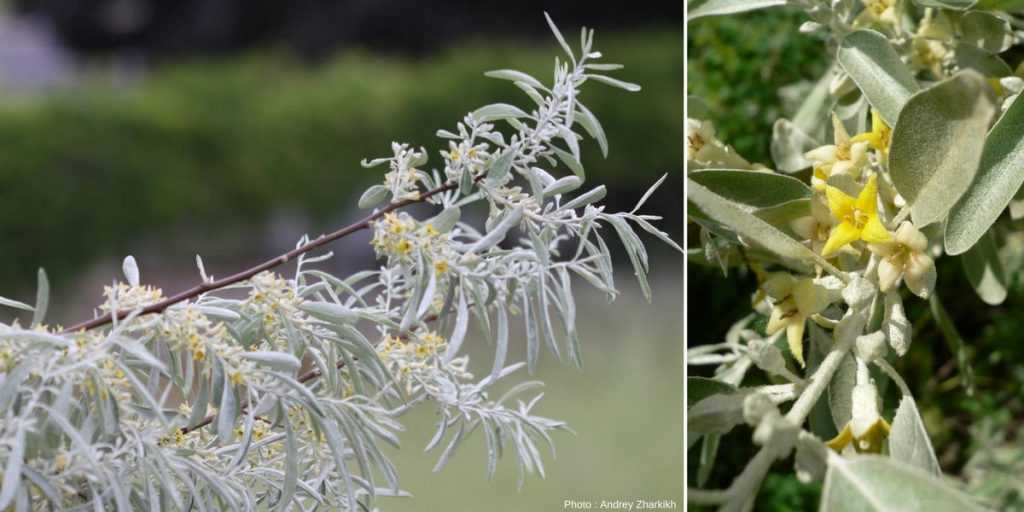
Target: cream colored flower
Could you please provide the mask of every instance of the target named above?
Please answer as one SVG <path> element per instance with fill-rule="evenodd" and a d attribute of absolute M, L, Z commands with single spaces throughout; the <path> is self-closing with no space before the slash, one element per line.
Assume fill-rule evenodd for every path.
<path fill-rule="evenodd" d="M 912 41 L 911 65 L 914 69 L 929 70 L 935 78 L 941 78 L 945 76 L 944 69 L 944 65 L 947 61 L 948 57 L 952 55 L 952 50 L 939 41 L 928 39 L 915 37 Z"/>
<path fill-rule="evenodd" d="M 936 10 L 928 8 L 919 24 L 911 42 L 911 67 L 916 70 L 928 70 L 937 78 L 942 78 L 946 76 L 945 67 L 953 59 L 953 49 L 955 33 L 953 28 L 946 16 L 936 16 Z"/>
<path fill-rule="evenodd" d="M 810 200 L 810 209 L 811 215 L 798 218 L 790 221 L 790 227 L 801 239 L 809 241 L 810 247 L 813 251 L 820 254 L 823 250 L 831 231 L 833 223 L 832 216 L 824 199 L 820 194 L 814 194 Z"/>
<path fill-rule="evenodd" d="M 707 120 L 687 119 L 685 126 L 687 168 L 691 170 L 713 168 L 733 169 L 766 170 L 767 168 L 759 164 L 751 164 L 741 156 L 730 146 L 717 139 L 713 123 Z"/>
<path fill-rule="evenodd" d="M 862 168 L 868 163 L 867 153 L 870 142 L 865 141 L 853 142 L 839 118 L 833 113 L 832 119 L 834 132 L 834 144 L 822 146 L 806 153 L 805 158 L 813 164 L 813 172 L 811 180 L 812 187 L 818 190 L 824 190 L 828 178 L 834 175 L 845 174 L 859 180 Z"/>
<path fill-rule="evenodd" d="M 829 296 L 826 290 L 815 283 L 812 278 L 797 278 L 787 273 L 776 273 L 766 280 L 762 287 L 773 300 L 773 306 L 766 330 L 767 335 L 772 335 L 786 328 L 787 339 L 790 351 L 801 366 L 805 366 L 802 342 L 807 318 L 824 310 L 829 304 Z"/>
<path fill-rule="evenodd" d="M 911 292 L 922 298 L 928 298 L 935 285 L 936 279 L 936 272 L 933 260 L 927 253 L 928 239 L 909 221 L 904 221 L 897 230 L 894 239 L 890 242 L 868 244 L 869 250 L 880 257 L 878 267 L 879 291 L 886 292 L 897 286 L 901 278 L 905 281 Z"/>
<path fill-rule="evenodd" d="M 854 27 L 859 27 L 873 25 L 882 25 L 890 27 L 895 27 L 898 22 L 898 14 L 896 8 L 897 0 L 861 0 L 864 4 L 865 8 L 858 16 L 854 22 Z"/>

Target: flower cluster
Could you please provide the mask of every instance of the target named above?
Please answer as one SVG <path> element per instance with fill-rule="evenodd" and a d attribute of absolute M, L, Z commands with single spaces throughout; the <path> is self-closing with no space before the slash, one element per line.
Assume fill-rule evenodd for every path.
<path fill-rule="evenodd" d="M 100 309 L 105 312 L 116 310 L 125 310 L 129 311 L 146 307 L 161 301 L 164 297 L 162 290 L 148 285 L 142 286 L 119 282 L 111 286 L 105 286 L 103 292 L 106 301 L 100 305 Z"/>
<path fill-rule="evenodd" d="M 457 255 L 451 244 L 451 234 L 441 232 L 429 222 L 420 222 L 407 213 L 388 213 L 380 220 L 374 223 L 374 236 L 371 242 L 378 256 L 394 262 L 407 263 L 414 261 L 418 257 L 423 257 L 432 264 L 435 272 L 439 275 L 444 275 L 449 272 L 456 261 Z"/>
<path fill-rule="evenodd" d="M 468 173 L 470 177 L 474 178 L 482 174 L 487 163 L 492 156 L 490 152 L 491 144 L 485 140 L 494 139 L 501 140 L 501 133 L 493 131 L 494 127 L 493 123 L 481 123 L 471 115 L 465 117 L 462 122 L 457 123 L 457 133 L 453 133 L 442 130 L 439 134 L 449 139 L 448 149 L 438 151 L 444 162 L 444 176 L 453 183 L 460 183 L 464 174 Z"/>
<path fill-rule="evenodd" d="M 385 173 L 384 185 L 390 193 L 393 202 L 419 199 L 419 183 L 425 177 L 429 178 L 419 167 L 427 163 L 428 159 L 426 151 L 422 148 L 418 151 L 412 148 L 407 144 L 400 144 L 396 142 L 391 145 L 393 157 L 381 158 L 362 162 L 363 167 L 373 167 L 385 163 L 389 164 L 389 172 Z"/>

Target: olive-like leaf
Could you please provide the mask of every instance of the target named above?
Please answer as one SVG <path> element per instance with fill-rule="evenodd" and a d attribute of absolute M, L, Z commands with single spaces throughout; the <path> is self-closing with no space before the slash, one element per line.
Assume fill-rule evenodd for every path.
<path fill-rule="evenodd" d="M 974 6 L 977 0 L 913 0 L 919 5 L 925 7 L 933 7 L 945 9 L 962 10 L 966 10 Z"/>
<path fill-rule="evenodd" d="M 794 200 L 809 198 L 811 194 L 811 189 L 798 179 L 777 173 L 743 170 L 719 169 L 692 171 L 688 177 L 693 181 L 706 187 L 714 193 L 748 210 L 770 207 Z"/>
<path fill-rule="evenodd" d="M 933 512 L 969 512 L 982 510 L 971 498 L 933 475 L 915 467 L 900 462 L 892 458 L 872 455 L 863 455 L 848 459 L 837 456 L 829 457 L 829 468 L 825 479 L 820 510 L 832 512 L 885 512 L 899 510 L 917 510 Z"/>
<path fill-rule="evenodd" d="M 988 12 L 974 10 L 964 14 L 959 21 L 963 40 L 984 50 L 994 53 L 1000 53 L 1009 48 L 1013 40 L 1010 24 L 1007 20 Z"/>
<path fill-rule="evenodd" d="M 945 230 L 945 249 L 950 255 L 962 254 L 975 244 L 997 219 L 1024 184 L 1024 102 L 1019 95 L 991 130 L 985 141 L 980 163 L 977 173 L 968 189 L 952 209 Z"/>
<path fill-rule="evenodd" d="M 963 254 L 961 258 L 966 276 L 980 298 L 989 305 L 998 305 L 1005 301 L 1007 294 L 1007 278 L 999 256 L 993 233 L 989 231 L 969 250 Z"/>
<path fill-rule="evenodd" d="M 906 463 L 920 468 L 936 476 L 941 475 L 941 470 L 928 435 L 915 402 L 911 396 L 904 394 L 895 414 L 889 438 L 889 451 L 892 457 Z"/>
<path fill-rule="evenodd" d="M 958 69 L 971 69 L 976 71 L 987 77 L 999 78 L 1012 75 L 1013 71 L 1007 63 L 997 55 L 971 44 L 965 43 L 957 43 L 954 48 L 954 60 Z"/>
<path fill-rule="evenodd" d="M 686 391 L 686 400 L 688 408 L 707 397 L 716 394 L 727 394 L 736 390 L 736 387 L 728 383 L 719 380 L 703 377 L 691 376 L 686 379 L 687 390 Z"/>
<path fill-rule="evenodd" d="M 900 59 L 898 55 L 885 36 L 877 32 L 869 30 L 858 30 L 844 37 L 837 52 L 837 60 L 885 121 L 891 126 L 895 123 L 902 107 L 920 88 L 909 69 Z"/>
<path fill-rule="evenodd" d="M 774 123 L 770 150 L 777 169 L 783 172 L 790 173 L 799 171 L 808 168 L 812 164 L 803 156 L 806 152 L 821 145 L 792 122 L 786 119 L 779 119 Z"/>
<path fill-rule="evenodd" d="M 694 180 L 688 178 L 687 184 L 688 198 L 705 214 L 713 219 L 726 225 L 740 235 L 763 246 L 767 249 L 783 257 L 799 260 L 818 260 L 819 264 L 826 263 L 816 254 L 796 240 L 790 237 L 735 203 L 715 193 Z"/>
<path fill-rule="evenodd" d="M 701 17 L 734 14 L 769 7 L 785 5 L 787 0 L 707 0 L 703 2 L 691 1 L 688 5 L 687 20 L 693 20 Z"/>
<path fill-rule="evenodd" d="M 910 206 L 913 219 L 918 226 L 924 226 L 944 219 L 952 206 L 968 188 L 980 163 L 985 133 L 996 109 L 988 83 L 979 73 L 967 70 L 914 95 L 903 108 L 893 131 L 889 159 L 890 171 L 894 185 Z"/>

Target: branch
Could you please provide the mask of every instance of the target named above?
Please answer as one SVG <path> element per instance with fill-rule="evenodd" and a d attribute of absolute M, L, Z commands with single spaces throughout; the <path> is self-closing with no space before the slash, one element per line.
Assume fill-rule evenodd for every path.
<path fill-rule="evenodd" d="M 416 199 L 408 199 L 391 204 L 355 223 L 346 226 L 326 235 L 322 235 L 311 241 L 290 251 L 248 269 L 218 280 L 207 281 L 141 309 L 139 315 L 158 313 L 177 303 L 193 299 L 202 294 L 228 286 L 251 278 L 263 271 L 285 264 L 292 259 L 329 243 L 367 228 L 375 221 L 381 218 L 386 214 L 409 205 L 422 202 L 437 194 L 457 188 L 457 183 L 448 183 L 422 194 Z M 113 322 L 115 315 L 119 321 L 133 312 L 123 310 L 109 313 L 67 328 L 61 332 L 65 334 L 95 328 Z M 487 174 L 480 174 L 475 181 L 482 179 Z"/>
<path fill-rule="evenodd" d="M 182 427 L 180 429 L 183 435 L 204 427 L 212 423 L 216 417 L 216 414 L 209 414 L 202 420 L 194 425 Z M 304 373 L 297 378 L 298 382 L 303 383 L 314 379 L 322 375 L 317 367 L 309 371 Z M 336 364 L 336 368 L 339 370 L 345 366 L 345 361 L 341 360 Z M 225 392 L 230 392 L 226 390 Z M 244 408 L 242 410 L 244 413 Z"/>
<path fill-rule="evenodd" d="M 832 349 L 809 379 L 808 383 L 795 403 L 784 417 L 795 425 L 802 425 L 813 406 L 825 390 L 844 358 L 850 350 L 853 340 L 838 340 Z M 719 508 L 719 512 L 733 512 L 746 509 L 778 454 L 771 447 L 765 446 L 760 449 L 755 456 L 735 479 L 728 489 L 716 496 L 725 496 L 730 500 Z"/>
<path fill-rule="evenodd" d="M 192 431 L 205 427 L 212 423 L 216 417 L 216 414 L 209 414 L 202 420 L 194 425 L 179 428 L 183 434 L 187 434 Z M 314 368 L 300 375 L 296 380 L 300 383 L 304 383 L 317 378 L 322 375 L 319 368 Z M 425 316 L 422 322 L 426 323 L 433 322 L 440 318 L 440 314 L 433 314 Z M 341 370 L 345 365 L 345 360 L 337 361 L 336 369 Z M 399 335 L 400 339 L 408 339 L 409 333 L 408 331 Z M 358 360 L 358 357 L 352 356 L 354 361 Z"/>

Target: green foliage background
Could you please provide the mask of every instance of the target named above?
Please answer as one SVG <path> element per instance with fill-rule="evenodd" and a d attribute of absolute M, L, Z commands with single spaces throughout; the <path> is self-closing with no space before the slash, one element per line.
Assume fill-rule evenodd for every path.
<path fill-rule="evenodd" d="M 931 319 L 926 302 L 913 298 L 905 299 L 909 318 L 916 320 L 912 349 L 896 366 L 914 391 L 944 471 L 961 475 L 971 455 L 975 453 L 986 437 L 1000 436 L 999 449 L 1009 461 L 1000 471 L 1019 486 L 1024 450 L 1019 442 L 1024 411 L 1024 351 L 1020 342 L 1024 326 L 1024 292 L 1019 271 L 1015 273 L 1009 299 L 997 308 L 986 305 L 977 297 L 964 275 L 957 257 L 940 258 L 937 290 L 967 343 L 967 351 L 977 377 L 974 395 L 967 394 L 950 348 Z M 788 107 L 778 93 L 778 88 L 821 76 L 830 61 L 821 38 L 798 33 L 797 29 L 806 16 L 797 11 L 770 9 L 741 15 L 698 19 L 688 25 L 688 94 L 704 98 L 713 110 L 713 119 L 720 138 L 749 160 L 772 165 L 768 147 L 774 120 L 787 115 Z M 689 346 L 721 341 L 729 325 L 750 310 L 750 295 L 757 287 L 750 274 L 723 276 L 721 270 L 690 264 L 687 284 L 690 317 L 702 320 L 689 323 Z M 805 486 L 796 481 L 791 459 L 777 463 L 773 475 L 765 481 L 755 510 L 814 510 L 820 497 L 820 484 Z M 755 452 L 749 428 L 737 428 L 721 440 L 717 463 L 706 487 L 724 489 Z M 693 486 L 701 444 L 689 452 L 688 483 Z M 899 400 L 898 393 L 891 385 L 885 400 L 889 420 Z M 977 434 L 983 424 L 987 432 L 984 436 Z M 691 240 L 696 240 L 696 231 L 690 229 Z"/>
<path fill-rule="evenodd" d="M 158 67 L 138 84 L 114 85 L 99 75 L 74 88 L 38 97 L 7 97 L 0 101 L 0 282 L 6 295 L 33 286 L 36 267 L 45 266 L 58 289 L 76 271 L 97 257 L 126 255 L 139 235 L 159 236 L 178 228 L 201 231 L 207 226 L 259 223 L 277 209 L 308 213 L 323 230 L 354 214 L 350 211 L 364 186 L 382 179 L 382 170 L 360 168 L 361 158 L 390 155 L 391 140 L 426 146 L 434 163 L 443 141 L 433 135 L 438 128 L 451 128 L 469 111 L 496 100 L 526 107 L 532 102 L 509 82 L 483 77 L 484 70 L 515 67 L 549 82 L 558 44 L 551 42 L 473 41 L 419 61 L 350 51 L 321 66 L 308 67 L 279 52 L 195 60 Z M 629 33 L 598 33 L 596 46 L 612 61 L 627 64 L 618 77 L 643 85 L 643 92 L 632 94 L 595 83 L 587 86 L 581 99 L 602 120 L 612 148 L 604 161 L 593 142 L 584 143 L 584 163 L 593 179 L 623 193 L 611 197 L 633 202 L 660 174 L 681 169 L 680 143 L 682 99 L 678 88 L 684 62 L 677 29 L 665 28 Z M 194 248 L 182 248 L 182 256 L 191 259 Z"/>

